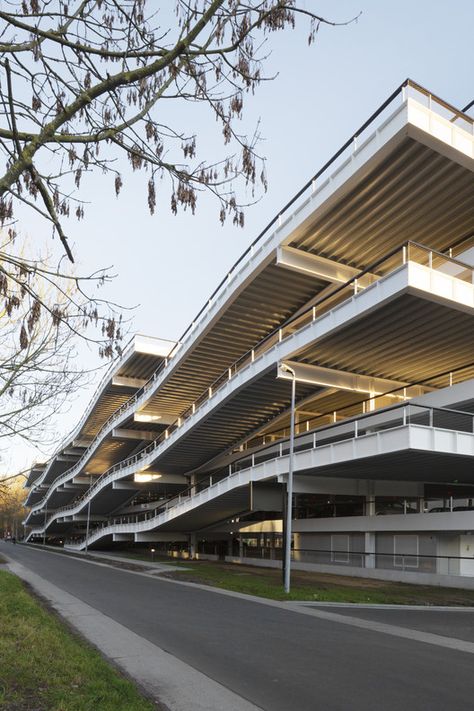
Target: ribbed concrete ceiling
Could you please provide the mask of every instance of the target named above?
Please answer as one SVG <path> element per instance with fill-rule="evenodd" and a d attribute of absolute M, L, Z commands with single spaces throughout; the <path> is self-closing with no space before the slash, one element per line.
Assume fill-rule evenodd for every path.
<path fill-rule="evenodd" d="M 26 482 L 26 486 L 29 487 L 38 479 L 43 472 L 46 464 L 35 464 L 30 471 Z"/>
<path fill-rule="evenodd" d="M 379 455 L 363 459 L 349 461 L 339 464 L 320 468 L 316 470 L 298 471 L 298 475 L 307 475 L 385 480 L 453 483 L 451 482 L 474 483 L 474 473 L 473 458 L 439 452 L 433 452 L 413 450 L 406 450 L 384 455 Z"/>
<path fill-rule="evenodd" d="M 72 466 L 78 459 L 74 457 L 64 457 L 64 456 L 59 459 L 53 461 L 46 477 L 43 483 L 49 485 L 53 480 Z"/>
<path fill-rule="evenodd" d="M 137 387 L 128 387 L 113 385 L 111 376 L 99 396 L 91 412 L 84 422 L 78 437 L 93 438 L 111 415 L 137 391 Z M 163 361 L 163 357 L 134 351 L 118 369 L 113 375 L 147 381 Z"/>
<path fill-rule="evenodd" d="M 472 314 L 442 305 L 432 301 L 405 294 L 334 334 L 311 345 L 299 352 L 296 359 L 300 361 L 372 376 L 410 382 L 416 382 L 455 368 L 472 363 L 474 354 L 474 331 Z"/>
<path fill-rule="evenodd" d="M 289 407 L 291 392 L 290 382 L 276 379 L 276 368 L 272 368 L 270 372 L 251 382 L 235 396 L 226 401 L 222 406 L 213 410 L 208 418 L 193 428 L 189 434 L 183 435 L 171 449 L 157 460 L 156 469 L 164 473 L 184 473 L 203 464 L 266 422 L 271 420 L 278 414 Z M 318 389 L 307 385 L 298 385 L 298 398 L 304 397 Z"/>
<path fill-rule="evenodd" d="M 407 137 L 400 143 L 349 192 L 340 191 L 339 200 L 326 212 L 323 207 L 301 228 L 296 229 L 290 245 L 363 269 L 407 240 L 414 240 L 441 251 L 445 250 L 474 231 L 474 173 L 442 155 L 435 150 Z M 227 366 L 321 291 L 328 284 L 270 265 L 256 275 L 190 354 L 179 370 L 151 401 L 146 411 L 171 413 L 177 416 L 198 397 Z"/>
<path fill-rule="evenodd" d="M 295 311 L 305 304 L 317 293 L 327 286 L 328 282 L 281 268 L 270 264 L 230 305 L 212 329 L 196 345 L 179 368 L 149 401 L 143 412 L 154 414 L 171 414 L 177 417 L 198 398 L 213 381 L 219 376 L 238 358 L 253 347 L 268 334 L 289 318 Z"/>
<path fill-rule="evenodd" d="M 335 391 L 329 391 L 327 395 L 322 396 L 319 393 L 312 403 L 311 398 L 303 404 L 296 407 L 296 433 L 303 432 L 299 423 L 303 423 L 307 420 L 312 420 L 310 427 L 321 426 L 332 421 L 333 412 L 338 412 L 339 417 L 350 417 L 362 413 L 362 402 L 369 397 L 359 392 L 337 390 Z M 284 429 L 288 429 L 290 422 L 290 414 L 288 413 L 283 416 L 262 430 L 262 434 L 265 433 L 269 434 Z M 396 404 L 396 400 L 392 400 L 384 404 Z"/>
<path fill-rule="evenodd" d="M 99 475 L 103 473 L 113 465 L 132 454 L 136 450 L 140 449 L 146 446 L 151 440 L 141 440 L 140 437 L 123 439 L 113 438 L 112 431 L 107 433 L 89 459 L 82 465 L 81 474 L 85 471 L 95 475 Z M 121 428 L 152 433 L 155 439 L 167 426 L 159 423 L 148 423 L 136 422 L 130 417 L 121 424 Z M 71 461 L 61 473 L 72 467 L 77 461 L 77 459 Z M 48 482 L 53 481 L 49 477 Z M 86 451 L 82 450 L 81 454 Z"/>
<path fill-rule="evenodd" d="M 420 242 L 440 251 L 445 251 L 454 243 L 474 230 L 474 173 L 442 155 L 410 138 L 406 138 L 394 151 L 328 212 L 319 211 L 312 222 L 290 243 L 294 246 L 362 269 L 408 240 Z"/>
<path fill-rule="evenodd" d="M 436 388 L 442 388 L 450 385 L 459 383 L 469 379 L 474 378 L 474 352 L 470 361 L 470 366 L 466 368 L 463 367 L 461 370 L 451 373 L 446 373 L 442 374 L 437 377 L 432 378 L 427 381 L 427 384 Z M 463 410 L 464 406 L 461 407 L 455 406 L 459 409 Z M 474 405 L 472 410 L 474 412 Z"/>
<path fill-rule="evenodd" d="M 193 531 L 208 527 L 227 520 L 232 517 L 246 513 L 250 510 L 250 501 L 251 499 L 250 488 L 248 485 L 224 494 L 217 499 L 210 501 L 196 509 L 189 512 L 159 527 L 159 531 Z"/>
<path fill-rule="evenodd" d="M 111 415 L 136 392 L 137 389 L 120 387 L 109 384 L 100 395 L 92 411 L 82 426 L 80 436 L 88 439 L 92 439 Z"/>
<path fill-rule="evenodd" d="M 130 439 L 124 440 L 107 439 L 100 445 L 94 454 L 84 467 L 89 474 L 99 475 L 105 472 L 109 467 L 127 457 L 135 450 L 140 443 L 139 441 Z"/>
<path fill-rule="evenodd" d="M 299 353 L 297 359 L 301 361 L 376 377 L 380 377 L 407 382 L 415 382 L 470 362 L 474 352 L 474 330 L 472 326 L 472 315 L 425 299 L 406 294 L 329 337 L 313 344 Z M 177 444 L 156 463 L 159 470 L 184 472 L 201 465 L 288 408 L 290 387 L 288 382 L 275 380 L 274 370 L 246 385 L 219 409 L 214 410 L 208 418 L 179 440 Z M 346 406 L 364 397 L 348 393 L 328 396 L 326 407 Z M 299 385 L 298 397 L 303 398 L 320 389 Z M 354 405 L 354 415 L 360 412 L 360 406 Z"/>
<path fill-rule="evenodd" d="M 123 377 L 127 377 L 148 380 L 159 365 L 163 361 L 163 357 L 152 354 L 136 352 L 134 352 L 130 357 L 118 370 L 117 375 Z M 170 342 L 170 349 L 172 345 Z"/>

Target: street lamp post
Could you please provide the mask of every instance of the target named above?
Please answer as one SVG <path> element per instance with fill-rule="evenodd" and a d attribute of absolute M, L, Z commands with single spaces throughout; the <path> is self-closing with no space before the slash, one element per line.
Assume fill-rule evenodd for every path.
<path fill-rule="evenodd" d="M 44 521 L 43 540 L 43 544 L 45 547 L 46 543 L 46 529 L 47 511 L 47 506 L 45 509 L 44 517 Z"/>
<path fill-rule="evenodd" d="M 90 522 L 91 497 L 89 494 L 89 499 L 88 503 L 87 514 L 86 535 L 85 552 L 87 555 L 88 549 L 88 541 Z M 92 479 L 92 475 L 90 475 L 89 480 L 89 490 L 91 487 Z"/>
<path fill-rule="evenodd" d="M 284 569 L 284 590 L 287 595 L 290 591 L 291 565 L 292 518 L 293 482 L 294 456 L 295 415 L 296 376 L 295 370 L 286 364 L 282 364 L 282 368 L 292 374 L 290 426 L 289 463 L 288 469 L 287 492 L 286 521 L 285 519 L 285 549 L 284 558 L 285 562 Z"/>

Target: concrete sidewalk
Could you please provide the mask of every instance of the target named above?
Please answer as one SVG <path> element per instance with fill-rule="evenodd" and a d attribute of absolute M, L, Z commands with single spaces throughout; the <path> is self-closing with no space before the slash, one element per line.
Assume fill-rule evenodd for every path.
<path fill-rule="evenodd" d="M 17 562 L 9 561 L 7 566 L 10 571 L 31 585 L 38 594 L 47 600 L 54 610 L 103 654 L 144 689 L 163 711 L 259 711 L 259 708 L 208 677 L 97 610 L 42 578 Z"/>

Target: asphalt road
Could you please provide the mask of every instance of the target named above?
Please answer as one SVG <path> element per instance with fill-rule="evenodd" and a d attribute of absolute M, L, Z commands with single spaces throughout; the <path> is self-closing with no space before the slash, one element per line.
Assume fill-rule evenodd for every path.
<path fill-rule="evenodd" d="M 466 711 L 474 708 L 474 655 L 469 653 L 337 623 L 288 610 L 125 572 L 117 569 L 95 565 L 65 556 L 4 543 L 0 549 L 26 567 L 267 711 L 401 711 Z M 346 609 L 346 613 L 364 619 L 375 619 L 471 641 L 474 612 L 360 611 Z"/>

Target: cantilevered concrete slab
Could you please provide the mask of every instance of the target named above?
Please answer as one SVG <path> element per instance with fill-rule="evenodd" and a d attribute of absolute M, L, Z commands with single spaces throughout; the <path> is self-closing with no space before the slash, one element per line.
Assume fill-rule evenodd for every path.
<path fill-rule="evenodd" d="M 334 422 L 340 407 L 346 418 L 358 411 L 357 393 L 379 397 L 378 405 L 386 405 L 387 388 L 402 390 L 405 398 L 444 386 L 442 371 L 465 367 L 473 348 L 474 287 L 471 268 L 450 258 L 468 252 L 472 248 L 474 145 L 474 122 L 409 81 L 376 117 L 319 172 L 309 189 L 279 219 L 275 230 L 268 230 L 236 264 L 182 337 L 158 363 L 155 344 L 147 373 L 136 361 L 133 367 L 116 368 L 99 390 L 71 440 L 66 442 L 57 455 L 73 454 L 73 441 L 87 444 L 72 467 L 59 473 L 35 508 L 36 517 L 51 500 L 73 493 L 74 481 L 95 474 L 98 478 L 88 493 L 46 518 L 46 529 L 60 526 L 90 505 L 95 514 L 111 512 L 118 499 L 134 491 L 136 473 L 149 467 L 162 476 L 214 473 L 219 459 L 231 452 L 229 463 L 238 467 L 238 447 L 251 446 L 251 471 L 272 461 L 270 451 L 258 452 L 255 435 L 274 437 L 270 428 L 288 418 L 289 383 L 275 381 L 277 363 L 286 361 L 314 376 L 300 379 L 297 395 L 300 414 L 325 418 L 331 406 Z M 297 459 L 311 451 L 340 451 L 350 438 L 350 423 L 347 432 L 337 429 L 304 444 L 300 438 Z M 202 512 L 213 509 L 215 500 L 258 480 L 253 475 L 199 503 Z M 353 432 L 356 450 L 374 434 L 385 443 L 385 430 L 395 431 L 392 425 L 370 429 Z M 205 493 L 192 490 L 193 506 L 177 516 L 199 520 L 196 498 Z M 102 535 L 129 540 L 137 531 L 119 528 Z M 354 463 L 388 455 L 389 450 L 365 457 L 355 452 Z M 426 427 L 426 423 L 415 418 L 400 428 Z M 54 461 L 41 476 L 49 483 Z M 282 449 L 272 463 L 284 461 L 285 453 Z M 449 458 L 466 456 L 449 450 Z M 343 466 L 338 459 L 325 466 Z M 161 519 L 160 527 L 176 523 Z M 412 385 L 424 380 L 423 390 Z M 221 471 L 221 482 L 231 482 Z M 432 420 L 430 430 L 441 429 Z M 416 243 L 428 242 L 428 250 Z"/>
<path fill-rule="evenodd" d="M 452 123 L 437 112 L 435 102 L 430 108 L 423 105 L 427 95 L 411 90 L 400 95 L 400 103 L 391 105 L 381 124 L 373 126 L 363 141 L 359 141 L 332 175 L 316 185 L 310 197 L 271 234 L 248 254 L 228 278 L 219 291 L 171 354 L 168 363 L 137 403 L 138 408 L 151 414 L 180 414 L 220 372 L 226 359 L 231 363 L 297 308 L 295 295 L 302 305 L 332 283 L 331 278 L 290 284 L 290 271 L 276 268 L 277 249 L 289 246 L 331 261 L 336 260 L 355 269 L 362 269 L 392 246 L 400 245 L 408 236 L 443 250 L 458 244 L 474 217 L 472 204 L 473 138 L 466 126 Z M 440 206 L 435 226 L 433 222 L 433 204 Z M 281 301 L 285 295 L 292 295 L 293 301 L 285 306 Z M 237 347 L 235 353 L 222 351 L 235 343 Z M 330 220 L 331 213 L 341 218 L 337 225 Z M 252 312 L 259 330 L 252 330 Z M 261 305 L 254 313 L 253 306 L 257 302 Z M 273 294 L 280 302 L 270 302 Z M 436 198 L 442 192 L 443 200 Z"/>
<path fill-rule="evenodd" d="M 152 465 L 165 473 L 184 472 L 200 465 L 243 435 L 242 429 L 252 426 L 245 419 L 246 412 L 255 420 L 260 406 L 263 418 L 274 416 L 277 412 L 268 409 L 270 403 L 275 403 L 275 383 L 271 389 L 265 379 L 276 377 L 276 363 L 289 358 L 303 357 L 309 352 L 317 352 L 322 358 L 328 352 L 337 353 L 336 346 L 340 342 L 340 353 L 355 362 L 361 358 L 361 370 L 369 368 L 372 356 L 374 369 L 381 358 L 375 346 L 387 348 L 384 363 L 397 362 L 393 353 L 395 342 L 406 343 L 409 330 L 412 350 L 418 346 L 440 355 L 439 343 L 444 343 L 445 331 L 439 329 L 443 319 L 452 332 L 448 348 L 443 355 L 451 362 L 456 358 L 466 358 L 473 349 L 474 341 L 472 318 L 474 311 L 474 285 L 415 263 L 409 262 L 334 309 L 311 321 L 264 353 L 223 384 L 217 392 L 211 393 L 205 402 L 166 438 L 149 446 L 139 455 L 113 469 L 93 486 L 92 499 L 115 481 L 125 478 L 141 467 Z M 399 373 L 380 373 L 384 377 L 407 378 L 408 373 L 403 372 L 403 359 L 399 356 Z M 423 308 L 423 316 L 417 323 L 412 320 L 417 307 Z M 365 345 L 358 349 L 351 342 L 351 334 Z M 391 309 L 397 318 L 388 319 L 383 309 Z M 425 367 L 430 368 L 430 360 L 426 359 Z M 413 367 L 409 358 L 407 367 Z M 373 315 L 382 312 L 378 319 Z M 287 392 L 285 406 L 290 396 Z"/>
<path fill-rule="evenodd" d="M 76 448 L 75 458 L 80 457 L 84 449 L 97 434 L 109 417 L 121 406 L 145 383 L 164 360 L 175 344 L 172 342 L 139 334 L 134 336 L 124 350 L 123 354 L 109 369 L 99 384 L 83 416 L 73 432 L 66 438 L 34 484 L 50 483 L 59 475 L 57 462 L 62 458 L 65 449 Z"/>
<path fill-rule="evenodd" d="M 421 242 L 425 241 L 437 250 L 445 250 L 456 244 L 468 233 L 474 219 L 474 207 L 472 199 L 474 138 L 467 124 L 460 126 L 439 115 L 434 104 L 431 109 L 423 105 L 424 97 L 415 93 L 411 96 L 405 94 L 380 125 L 353 149 L 333 174 L 315 185 L 312 193 L 294 213 L 285 217 L 278 229 L 248 255 L 247 262 L 240 264 L 238 273 L 230 273 L 226 283 L 175 353 L 153 389 L 146 407 L 150 412 L 165 407 L 168 392 L 176 394 L 181 385 L 172 374 L 179 367 L 187 381 L 197 382 L 197 389 L 205 387 L 201 364 L 204 355 L 210 382 L 217 375 L 225 357 L 219 357 L 216 370 L 212 354 L 218 351 L 213 345 L 219 341 L 219 348 L 251 330 L 252 308 L 257 299 L 252 290 L 262 278 L 262 290 L 268 303 L 270 296 L 295 293 L 289 280 L 292 270 L 280 267 L 280 275 L 272 285 L 264 282 L 266 271 L 281 262 L 282 249 L 301 250 L 301 259 L 310 259 L 309 252 L 319 261 L 338 262 L 350 269 L 363 269 L 391 249 L 401 245 L 408 238 Z M 335 281 L 337 274 L 321 267 L 314 275 L 313 297 Z M 240 307 L 246 315 L 245 324 L 239 325 L 238 313 L 230 312 L 248 292 L 251 302 Z M 255 315 L 262 324 L 262 314 L 281 313 L 275 301 L 274 307 L 269 303 Z M 229 309 L 233 338 L 226 337 L 229 326 L 223 315 Z M 362 287 L 370 280 L 364 275 Z M 241 342 L 239 353 L 246 349 Z M 196 357 L 196 368 L 191 365 Z"/>
<path fill-rule="evenodd" d="M 397 427 L 310 448 L 295 452 L 294 471 L 300 475 L 313 476 L 336 476 L 361 479 L 389 479 L 393 476 L 400 480 L 402 470 L 403 480 L 427 481 L 425 466 L 430 467 L 430 481 L 446 481 L 446 471 L 458 482 L 474 483 L 474 433 L 461 432 L 417 425 L 402 425 Z M 132 524 L 115 524 L 90 535 L 89 543 L 97 542 L 104 535 L 121 532 L 150 530 L 199 529 L 212 523 L 208 514 L 209 510 L 225 511 L 225 497 L 244 496 L 248 485 L 252 482 L 267 481 L 284 481 L 288 471 L 288 454 L 284 454 L 232 474 L 201 492 L 187 497 L 152 518 Z M 236 514 L 235 510 L 229 513 L 229 517 Z M 223 501 L 223 506 L 219 508 L 219 501 Z M 77 548 L 84 546 L 82 541 Z"/>

